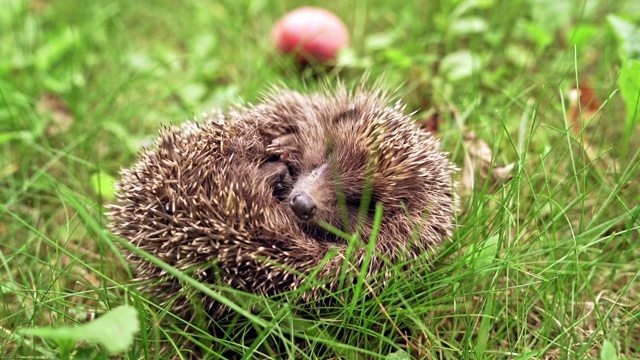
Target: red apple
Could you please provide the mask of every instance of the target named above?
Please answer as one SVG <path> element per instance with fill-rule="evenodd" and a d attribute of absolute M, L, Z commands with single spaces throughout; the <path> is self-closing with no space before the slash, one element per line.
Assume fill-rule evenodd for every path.
<path fill-rule="evenodd" d="M 339 51 L 349 46 L 350 39 L 348 31 L 343 21 L 330 11 L 315 7 L 303 7 L 285 14 L 276 24 L 272 32 L 272 37 L 279 51 L 285 54 L 295 54 L 298 61 L 305 63 L 312 59 L 318 62 L 325 62 L 335 60 Z"/>

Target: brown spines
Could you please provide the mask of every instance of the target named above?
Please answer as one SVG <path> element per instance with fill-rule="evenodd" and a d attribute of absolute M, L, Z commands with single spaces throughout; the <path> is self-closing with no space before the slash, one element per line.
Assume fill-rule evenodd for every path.
<path fill-rule="evenodd" d="M 227 115 L 162 131 L 155 149 L 144 151 L 136 165 L 124 171 L 118 184 L 117 205 L 111 206 L 112 230 L 118 235 L 151 254 L 207 283 L 224 284 L 255 293 L 274 294 L 297 288 L 333 249 L 336 253 L 318 272 L 327 290 L 338 290 L 338 278 L 347 255 L 347 242 L 321 228 L 316 220 L 324 220 L 339 228 L 345 228 L 338 203 L 338 188 L 345 198 L 348 230 L 358 231 L 365 245 L 371 235 L 374 203 L 383 205 L 383 221 L 375 246 L 377 252 L 370 260 L 367 279 L 385 281 L 395 263 L 433 254 L 433 249 L 452 233 L 453 207 L 450 176 L 453 168 L 446 156 L 439 151 L 438 142 L 412 125 L 399 103 L 389 106 L 389 95 L 380 91 L 350 93 L 342 89 L 333 93 L 305 95 L 286 90 L 273 91 L 260 105 L 235 108 Z M 127 255 L 136 268 L 139 280 L 157 280 L 152 289 L 166 303 L 182 292 L 181 286 L 149 262 L 133 254 Z M 289 196 L 300 189 L 311 192 L 322 207 L 313 221 L 300 221 L 289 207 Z M 346 269 L 357 273 L 367 257 L 367 249 L 362 246 L 357 248 Z M 372 205 L 366 210 L 363 225 L 358 228 L 360 200 L 372 184 Z M 218 316 L 223 312 L 214 301 L 205 297 L 200 300 L 211 315 Z M 178 300 L 173 309 L 188 308 L 188 302 Z M 319 289 L 311 289 L 304 298 L 318 297 Z"/>

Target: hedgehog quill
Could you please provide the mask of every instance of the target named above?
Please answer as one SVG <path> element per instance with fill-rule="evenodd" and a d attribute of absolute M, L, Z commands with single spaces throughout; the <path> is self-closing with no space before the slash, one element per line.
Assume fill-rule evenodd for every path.
<path fill-rule="evenodd" d="M 258 294 L 279 294 L 301 287 L 313 273 L 323 288 L 312 287 L 302 296 L 308 300 L 319 297 L 322 291 L 337 291 L 342 284 L 338 279 L 345 268 L 354 278 L 366 264 L 367 278 L 384 285 L 393 266 L 421 257 L 429 259 L 435 256 L 438 246 L 453 233 L 454 197 L 451 177 L 454 167 L 433 137 L 413 124 L 400 103 L 390 103 L 391 96 L 380 90 L 351 92 L 342 89 L 307 95 L 279 88 L 255 106 L 244 106 L 175 128 L 163 129 L 154 149 L 144 150 L 134 167 L 124 171 L 118 184 L 117 203 L 110 206 L 111 230 L 131 243 L 205 283 L 226 286 Z M 151 291 L 164 305 L 180 295 L 188 297 L 180 283 L 143 258 L 131 253 L 126 255 L 135 268 L 138 281 L 154 281 Z M 382 221 L 369 259 L 366 246 L 372 234 L 376 205 L 383 208 Z M 222 316 L 226 310 L 208 297 L 197 297 L 213 319 Z M 362 241 L 348 257 L 349 241 L 329 230 L 327 225 L 348 234 L 357 233 Z M 173 311 L 188 311 L 189 301 L 173 301 Z M 352 266 L 343 267 L 345 260 Z"/>

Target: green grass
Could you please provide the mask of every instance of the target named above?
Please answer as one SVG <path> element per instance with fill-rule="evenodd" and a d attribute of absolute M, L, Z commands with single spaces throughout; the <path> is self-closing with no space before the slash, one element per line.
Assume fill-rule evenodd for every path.
<path fill-rule="evenodd" d="M 640 358 L 639 140 L 637 124 L 629 126 L 628 104 L 618 91 L 617 77 L 626 60 L 605 17 L 613 13 L 632 23 L 640 21 L 637 1 L 410 1 L 350 1 L 330 6 L 351 28 L 353 47 L 333 70 L 299 69 L 275 53 L 267 36 L 277 17 L 300 4 L 290 1 L 208 1 L 174 2 L 4 0 L 0 19 L 0 353 L 3 358 L 55 357 L 59 352 L 52 343 L 18 334 L 18 328 L 83 323 L 121 304 L 133 304 L 141 315 L 142 329 L 125 358 L 153 358 L 184 327 L 130 286 L 131 273 L 106 230 L 103 205 L 111 201 L 109 178 L 117 178 L 119 169 L 131 165 L 141 147 L 150 145 L 160 125 L 175 124 L 215 107 L 226 107 L 239 100 L 255 102 L 273 82 L 311 91 L 340 78 L 349 84 L 357 83 L 366 72 L 371 82 L 379 78 L 389 88 L 397 89 L 419 122 L 439 114 L 438 137 L 462 169 L 471 147 L 462 137 L 472 130 L 492 148 L 491 166 L 515 165 L 511 180 L 496 188 L 477 175 L 474 189 L 462 189 L 456 232 L 430 271 L 409 278 L 401 272 L 375 297 L 359 298 L 306 317 L 293 302 L 258 299 L 262 305 L 255 316 L 237 316 L 232 324 L 222 324 L 215 337 L 204 330 L 189 334 L 210 349 L 212 359 L 237 351 L 249 357 L 336 358 L 403 358 L 407 353 L 416 358 L 504 358 L 533 359 L 599 357 L 601 352 L 625 358 Z M 581 132 L 567 127 L 570 88 L 587 80 L 604 104 L 586 119 Z M 343 295 L 367 292 L 367 283 L 362 279 Z M 239 293 L 227 296 L 241 305 L 248 300 Z"/>

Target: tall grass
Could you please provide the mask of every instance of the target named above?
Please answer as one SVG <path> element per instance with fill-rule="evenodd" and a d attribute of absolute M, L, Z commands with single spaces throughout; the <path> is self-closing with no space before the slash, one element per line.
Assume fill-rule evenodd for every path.
<path fill-rule="evenodd" d="M 158 358 L 162 347 L 175 355 L 182 345 L 175 340 L 180 333 L 203 346 L 209 358 L 224 358 L 235 352 L 246 357 L 337 358 L 593 358 L 612 346 L 620 358 L 640 357 L 640 267 L 638 166 L 640 154 L 637 138 L 623 151 L 625 108 L 616 84 L 620 61 L 615 39 L 603 17 L 612 12 L 637 23 L 640 18 L 635 1 L 447 1 L 417 2 L 352 1 L 336 4 L 313 2 L 337 12 L 353 31 L 353 47 L 331 71 L 300 69 L 273 51 L 268 36 L 272 24 L 284 12 L 301 4 L 295 2 L 233 1 L 153 2 L 100 1 L 84 2 L 7 0 L 0 17 L 0 254 L 0 351 L 5 358 L 56 357 L 56 345 L 16 333 L 22 327 L 84 323 L 120 304 L 132 304 L 139 310 L 143 328 L 125 358 Z M 190 328 L 131 285 L 131 272 L 106 228 L 103 205 L 113 200 L 110 179 L 117 178 L 119 169 L 130 165 L 142 146 L 149 146 L 161 125 L 179 122 L 214 107 L 226 107 L 237 101 L 253 101 L 274 82 L 300 89 L 315 89 L 340 77 L 348 83 L 358 82 L 364 72 L 399 90 L 418 122 L 438 121 L 437 137 L 463 171 L 473 150 L 463 136 L 471 130 L 491 148 L 489 171 L 515 164 L 508 180 L 496 185 L 476 172 L 474 189 L 459 187 L 461 196 L 456 231 L 431 267 L 413 263 L 421 275 L 407 277 L 399 268 L 389 285 L 372 297 L 365 277 L 341 294 L 327 294 L 336 305 L 313 312 L 291 300 L 300 294 L 271 299 L 191 283 L 207 294 L 238 304 L 236 312 L 212 332 L 195 323 Z M 571 125 L 570 91 L 573 85 L 590 83 L 602 106 L 585 116 L 580 131 Z M 99 353 L 92 344 L 83 344 L 95 354 Z"/>

